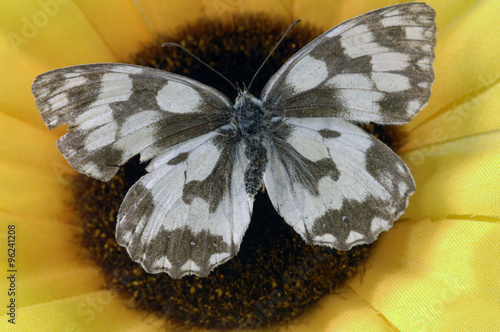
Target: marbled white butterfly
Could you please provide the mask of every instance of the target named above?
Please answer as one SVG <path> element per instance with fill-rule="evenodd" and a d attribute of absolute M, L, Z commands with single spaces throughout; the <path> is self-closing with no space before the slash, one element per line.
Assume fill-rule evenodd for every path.
<path fill-rule="evenodd" d="M 168 72 L 128 64 L 106 63 L 83 65 L 54 70 L 38 76 L 31 88 L 44 121 L 51 130 L 68 122 L 71 130 L 57 141 L 58 148 L 76 171 L 106 182 L 116 174 L 119 167 L 139 153 L 141 161 L 149 161 L 146 174 L 130 188 L 119 210 L 116 235 L 119 244 L 126 247 L 131 257 L 151 273 L 166 272 L 175 278 L 190 274 L 206 276 L 217 266 L 227 261 L 237 254 L 251 217 L 254 196 L 261 187 L 265 188 L 275 208 L 288 224 L 308 243 L 346 250 L 356 245 L 373 242 L 381 232 L 389 229 L 405 210 L 415 185 L 407 166 L 391 149 L 353 123 L 403 124 L 409 121 L 428 101 L 434 77 L 435 13 L 431 7 L 423 3 L 406 3 L 376 10 L 349 20 L 322 34 L 291 57 L 270 79 L 258 99 L 245 90 L 239 90 L 235 104 L 218 91 L 195 80 Z"/>

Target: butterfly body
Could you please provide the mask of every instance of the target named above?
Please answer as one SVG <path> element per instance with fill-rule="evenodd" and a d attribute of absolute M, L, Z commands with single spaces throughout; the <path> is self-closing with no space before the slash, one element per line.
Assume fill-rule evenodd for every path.
<path fill-rule="evenodd" d="M 346 250 L 356 245 L 372 242 L 404 213 L 415 186 L 410 170 L 399 156 L 381 142 L 358 127 L 355 123 L 401 124 L 409 121 L 428 102 L 434 77 L 435 13 L 431 7 L 423 3 L 405 3 L 376 10 L 351 19 L 325 32 L 296 53 L 271 77 L 258 98 L 243 90 L 234 103 L 219 91 L 187 77 L 144 67 L 109 63 L 84 65 L 59 69 L 40 75 L 33 84 L 32 91 L 43 119 L 50 129 L 69 122 L 71 130 L 57 141 L 58 148 L 75 170 L 106 182 L 133 156 L 140 155 L 142 163 L 148 161 L 147 173 L 130 188 L 118 212 L 116 235 L 118 243 L 126 248 L 132 259 L 138 262 L 150 273 L 168 272 L 175 279 L 191 273 L 205 277 L 214 268 L 236 255 L 250 221 L 255 193 L 263 186 L 278 213 L 308 243 Z"/>
<path fill-rule="evenodd" d="M 238 132 L 241 137 L 245 155 L 249 162 L 245 172 L 245 186 L 247 194 L 255 195 L 258 189 L 262 186 L 263 178 L 263 173 L 268 162 L 267 155 L 267 151 L 264 145 L 264 140 L 269 139 L 270 121 L 269 112 L 264 108 L 261 101 L 252 95 L 246 90 L 240 92 L 238 97 L 234 105 L 235 115 L 236 115 Z"/>

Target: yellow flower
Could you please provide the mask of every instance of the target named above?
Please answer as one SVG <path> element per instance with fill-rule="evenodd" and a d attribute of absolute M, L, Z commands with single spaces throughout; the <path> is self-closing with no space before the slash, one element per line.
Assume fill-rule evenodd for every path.
<path fill-rule="evenodd" d="M 291 331 L 378 331 L 385 330 L 419 331 L 500 330 L 500 183 L 499 179 L 500 159 L 500 31 L 498 24 L 500 5 L 497 0 L 472 1 L 428 0 L 437 12 L 438 36 L 435 61 L 436 79 L 429 104 L 411 123 L 401 128 L 409 135 L 406 143 L 399 151 L 412 170 L 417 186 L 406 213 L 390 232 L 384 233 L 374 247 L 365 273 L 349 281 L 340 294 L 326 297 L 308 314 L 292 322 L 289 327 Z M 79 249 L 73 238 L 76 226 L 68 223 L 71 212 L 65 209 L 66 194 L 63 173 L 72 171 L 55 146 L 55 140 L 63 134 L 64 128 L 49 132 L 42 121 L 30 92 L 31 83 L 37 75 L 48 70 L 83 63 L 124 61 L 144 43 L 154 40 L 158 33 L 204 16 L 213 17 L 232 12 L 263 11 L 276 15 L 303 19 L 326 29 L 361 13 L 395 3 L 387 0 L 366 1 L 360 0 L 319 1 L 312 6 L 309 1 L 238 1 L 228 0 L 191 2 L 64 0 L 5 0 L 0 3 L 0 64 L 1 68 L 0 93 L 0 226 L 2 278 L 0 282 L 1 330 L 13 330 L 9 315 L 11 299 L 15 299 L 15 327 L 20 330 L 67 331 L 142 331 L 163 329 L 165 322 L 155 316 L 132 310 L 112 293 L 101 288 L 103 281 L 98 268 L 81 260 L 77 255 Z M 8 267 L 8 248 L 15 248 L 14 267 Z M 15 242 L 9 241 L 9 230 L 15 230 Z"/>

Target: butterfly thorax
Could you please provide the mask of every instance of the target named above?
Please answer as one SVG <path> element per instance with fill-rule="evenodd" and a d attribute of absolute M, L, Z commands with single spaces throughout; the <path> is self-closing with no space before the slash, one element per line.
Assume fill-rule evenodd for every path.
<path fill-rule="evenodd" d="M 235 112 L 235 116 L 234 121 L 239 133 L 244 148 L 244 152 L 249 163 L 245 171 L 245 187 L 248 194 L 254 195 L 262 185 L 263 179 L 263 173 L 266 167 L 268 161 L 267 156 L 267 152 L 264 146 L 263 142 L 268 133 L 268 128 L 267 113 L 263 106 L 261 101 L 253 96 L 245 90 L 240 92 L 234 106 Z"/>

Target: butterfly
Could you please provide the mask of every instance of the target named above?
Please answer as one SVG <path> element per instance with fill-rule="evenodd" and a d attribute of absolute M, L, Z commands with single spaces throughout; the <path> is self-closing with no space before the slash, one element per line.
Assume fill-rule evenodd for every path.
<path fill-rule="evenodd" d="M 149 161 L 146 174 L 129 189 L 117 213 L 116 241 L 149 273 L 167 272 L 173 279 L 192 274 L 205 277 L 217 266 L 237 255 L 251 218 L 254 196 L 264 187 L 274 207 L 284 219 L 307 243 L 345 250 L 360 244 L 371 243 L 403 214 L 415 189 L 414 181 L 408 168 L 398 155 L 354 123 L 405 124 L 427 104 L 434 78 L 435 11 L 425 3 L 405 3 L 379 9 L 348 20 L 322 34 L 293 55 L 269 80 L 258 99 L 245 88 L 239 91 L 234 103 L 217 90 L 187 77 L 146 67 L 115 63 L 88 64 L 54 70 L 40 75 L 34 81 L 32 91 L 42 118 L 50 130 L 68 122 L 71 130 L 57 141 L 58 148 L 74 169 L 83 174 L 104 181 L 109 181 L 130 158 L 139 155 L 141 162 Z"/>

